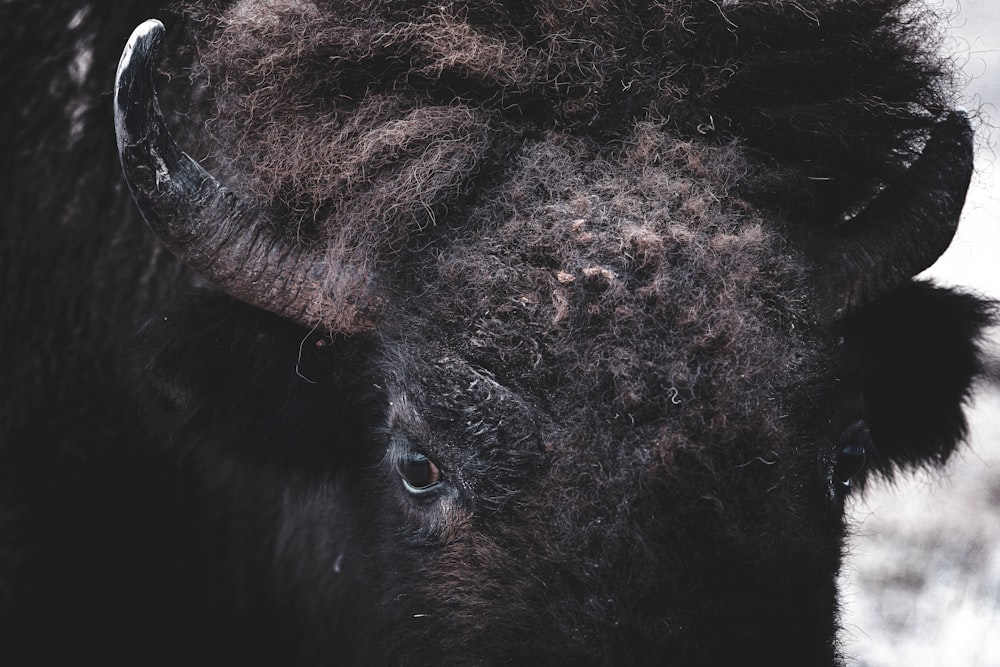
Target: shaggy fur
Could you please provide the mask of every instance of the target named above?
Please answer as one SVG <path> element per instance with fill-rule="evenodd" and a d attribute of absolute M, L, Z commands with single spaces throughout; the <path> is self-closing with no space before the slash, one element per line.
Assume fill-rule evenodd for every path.
<path fill-rule="evenodd" d="M 878 449 L 870 454 L 872 467 L 889 476 L 896 470 L 907 466 L 944 464 L 954 450 L 956 435 L 965 436 L 965 420 L 962 408 L 970 389 L 966 379 L 983 373 L 977 343 L 979 332 L 993 320 L 995 308 L 972 296 L 935 288 L 927 284 L 915 283 L 897 291 L 851 318 L 845 325 L 848 377 L 860 386 L 854 387 L 864 398 L 864 411 Z"/>
<path fill-rule="evenodd" d="M 681 1 L 665 3 L 555 1 L 534 3 L 321 2 L 271 0 L 237 3 L 220 15 L 194 10 L 205 37 L 195 79 L 210 89 L 217 115 L 208 127 L 218 140 L 209 150 L 219 159 L 227 182 L 245 197 L 290 213 L 301 237 L 326 237 L 331 262 L 345 266 L 384 269 L 386 257 L 452 234 L 453 227 L 494 223 L 469 216 L 466 205 L 503 176 L 520 146 L 565 135 L 593 138 L 615 172 L 637 168 L 613 157 L 643 129 L 709 146 L 725 146 L 738 138 L 756 157 L 750 168 L 765 170 L 740 184 L 753 201 L 793 211 L 808 224 L 832 224 L 905 166 L 927 131 L 948 106 L 941 63 L 933 54 L 932 26 L 905 0 L 822 0 L 802 3 Z M 544 193 L 520 193 L 524 204 L 544 201 Z"/>
<path fill-rule="evenodd" d="M 75 45 L 44 63 L 53 83 L 33 86 L 27 68 L 5 68 L 2 91 L 54 112 L 56 131 L 6 108 L 1 123 L 16 129 L 3 166 L 5 300 L 2 360 L 21 392 L 4 400 L 0 482 L 0 593 L 5 601 L 3 664 L 46 664 L 93 655 L 105 664 L 582 665 L 838 665 L 836 576 L 842 554 L 844 488 L 832 478 L 842 434 L 864 418 L 872 431 L 876 471 L 945 460 L 964 432 L 961 404 L 978 369 L 976 340 L 990 313 L 979 299 L 915 283 L 831 327 L 815 311 L 823 278 L 805 247 L 902 172 L 949 106 L 947 73 L 934 54 L 934 19 L 903 0 L 562 0 L 469 2 L 244 0 L 176 4 L 164 64 L 170 125 L 238 195 L 271 211 L 276 226 L 326 254 L 330 265 L 370 275 L 387 304 L 374 332 L 353 337 L 299 327 L 214 293 L 161 254 L 125 204 L 100 91 L 110 87 L 111 53 L 155 6 L 132 2 L 127 20 L 92 7 L 59 22 L 55 42 Z M 31 2 L 0 4 L 24 18 L 0 46 L 29 53 L 57 24 Z M 397 470 L 418 454 L 435 462 L 442 482 L 424 493 L 408 491 Z M 86 44 L 101 45 L 83 72 Z"/>

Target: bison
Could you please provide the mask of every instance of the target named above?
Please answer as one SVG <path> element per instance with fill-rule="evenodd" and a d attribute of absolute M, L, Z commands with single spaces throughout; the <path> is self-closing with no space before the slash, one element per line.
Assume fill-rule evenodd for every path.
<path fill-rule="evenodd" d="M 955 230 L 974 165 L 971 120 L 953 108 L 951 72 L 935 51 L 938 17 L 907 0 L 455 0 L 258 0 L 39 3 L 9 0 L 0 6 L 3 238 L 2 440 L 0 444 L 0 649 L 4 663 L 400 665 L 840 665 L 837 577 L 845 537 L 844 499 L 873 477 L 946 461 L 965 434 L 963 405 L 981 368 L 979 338 L 993 307 L 975 296 L 912 279 L 944 252 Z"/>

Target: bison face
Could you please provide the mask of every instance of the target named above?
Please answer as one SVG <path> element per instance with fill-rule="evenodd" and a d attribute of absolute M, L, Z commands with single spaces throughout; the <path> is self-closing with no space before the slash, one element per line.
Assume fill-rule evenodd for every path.
<path fill-rule="evenodd" d="M 150 22 L 137 29 L 124 54 L 115 95 L 122 168 L 145 219 L 170 248 L 236 302 L 213 294 L 192 297 L 146 329 L 141 379 L 155 390 L 169 439 L 201 462 L 205 499 L 217 505 L 236 611 L 266 620 L 261 646 L 285 646 L 309 664 L 725 664 L 736 661 L 836 665 L 836 577 L 841 555 L 844 495 L 866 470 L 946 458 L 962 431 L 961 403 L 977 367 L 975 340 L 987 314 L 975 299 L 910 282 L 950 241 L 971 173 L 971 131 L 962 116 L 943 111 L 906 176 L 821 233 L 806 230 L 787 207 L 749 204 L 754 189 L 787 173 L 735 143 L 694 141 L 659 123 L 635 121 L 610 144 L 579 128 L 578 120 L 521 133 L 513 144 L 490 136 L 508 117 L 472 108 L 470 100 L 372 98 L 359 105 L 377 129 L 322 125 L 357 149 L 357 174 L 375 154 L 388 186 L 343 186 L 374 209 L 344 212 L 345 202 L 327 202 L 336 215 L 296 227 L 222 186 L 170 140 L 153 95 L 150 53 L 163 27 Z M 478 163 L 486 154 L 505 157 L 503 165 Z"/>
<path fill-rule="evenodd" d="M 386 505 L 392 506 L 389 542 L 380 547 L 405 581 L 388 581 L 385 611 L 393 626 L 392 657 L 401 664 L 425 664 L 444 657 L 471 663 L 644 664 L 670 659 L 686 664 L 716 664 L 746 653 L 783 660 L 831 661 L 835 602 L 833 583 L 839 556 L 841 486 L 830 495 L 831 444 L 799 440 L 761 425 L 727 424 L 732 433 L 713 441 L 687 432 L 682 420 L 660 419 L 641 423 L 576 387 L 560 386 L 570 396 L 532 395 L 505 386 L 495 375 L 452 357 L 421 355 L 409 361 L 420 373 L 390 388 Z M 794 628 L 793 641 L 775 642 L 769 628 Z M 574 402 L 587 405 L 591 413 L 568 407 Z"/>
<path fill-rule="evenodd" d="M 217 541 L 224 545 L 227 591 L 240 601 L 230 614 L 268 619 L 268 631 L 254 640 L 283 655 L 330 657 L 345 664 L 431 664 L 442 660 L 476 664 L 646 664 L 669 659 L 706 666 L 752 654 L 779 661 L 836 664 L 836 572 L 840 561 L 844 497 L 861 478 L 860 452 L 876 467 L 925 459 L 918 446 L 940 445 L 958 413 L 940 406 L 964 371 L 925 365 L 893 388 L 902 401 L 920 401 L 925 411 L 898 425 L 895 399 L 867 407 L 873 423 L 889 427 L 872 445 L 865 427 L 848 410 L 840 384 L 887 386 L 891 377 L 849 375 L 854 359 L 871 350 L 847 354 L 834 339 L 813 354 L 847 358 L 838 379 L 806 361 L 800 344 L 786 353 L 806 379 L 757 399 L 747 392 L 748 414 L 732 417 L 712 402 L 693 412 L 683 404 L 697 399 L 666 390 L 660 395 L 675 411 L 666 418 L 644 421 L 595 400 L 586 383 L 564 383 L 562 396 L 520 385 L 522 381 L 468 362 L 472 345 L 426 348 L 384 338 L 328 338 L 215 295 L 204 295 L 146 328 L 145 350 L 154 354 L 142 373 L 162 399 L 168 432 L 199 459 Z M 910 317 L 929 318 L 922 335 L 899 344 L 907 354 L 952 345 L 951 365 L 973 359 L 959 350 L 962 332 L 935 329 L 932 322 L 962 312 L 963 300 L 921 287 L 908 296 L 922 304 Z M 930 375 L 941 394 L 923 398 Z M 926 309 L 935 297 L 954 310 Z"/>
<path fill-rule="evenodd" d="M 607 369 L 593 369 L 592 377 L 541 389 L 523 384 L 529 376 L 486 369 L 470 344 L 424 347 L 393 339 L 326 338 L 219 296 L 206 295 L 147 327 L 144 349 L 153 353 L 142 374 L 154 384 L 174 447 L 186 445 L 199 462 L 215 540 L 224 547 L 227 588 L 240 601 L 232 615 L 268 618 L 268 632 L 256 638 L 268 648 L 351 664 L 544 664 L 652 664 L 669 658 L 687 664 L 716 664 L 746 655 L 833 665 L 835 650 L 835 576 L 839 560 L 844 486 L 835 476 L 839 451 L 865 442 L 848 423 L 826 424 L 828 394 L 806 383 L 745 397 L 746 413 L 735 415 L 712 390 L 714 371 L 703 365 L 705 393 L 653 392 L 672 410 L 659 418 L 624 412 L 597 382 Z M 788 363 L 800 371 L 814 364 L 792 344 Z M 773 628 L 789 631 L 778 642 Z"/>

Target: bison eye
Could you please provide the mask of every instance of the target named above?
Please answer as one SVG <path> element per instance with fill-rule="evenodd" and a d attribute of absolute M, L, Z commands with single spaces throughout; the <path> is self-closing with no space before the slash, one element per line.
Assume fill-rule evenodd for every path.
<path fill-rule="evenodd" d="M 418 494 L 426 492 L 438 484 L 441 479 L 441 473 L 438 467 L 427 457 L 417 452 L 410 452 L 406 457 L 397 462 L 396 469 L 409 493 Z"/>
<path fill-rule="evenodd" d="M 839 444 L 841 448 L 834 465 L 833 475 L 835 480 L 843 486 L 848 486 L 852 478 L 858 475 L 865 467 L 868 449 L 871 439 L 868 429 L 862 420 L 852 425 L 842 436 Z"/>

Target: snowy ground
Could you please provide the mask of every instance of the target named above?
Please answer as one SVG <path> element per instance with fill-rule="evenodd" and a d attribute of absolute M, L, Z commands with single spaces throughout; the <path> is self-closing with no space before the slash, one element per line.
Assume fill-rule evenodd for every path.
<path fill-rule="evenodd" d="M 981 396 L 973 418 L 973 444 L 941 474 L 913 476 L 892 488 L 877 489 L 851 508 L 856 524 L 850 559 L 844 571 L 845 649 L 859 667 L 918 667 L 925 666 L 1000 667 L 1000 429 L 1000 392 L 993 390 Z"/>
<path fill-rule="evenodd" d="M 981 387 L 970 413 L 972 428 L 970 444 L 942 473 L 913 475 L 892 486 L 873 489 L 850 508 L 856 526 L 843 576 L 845 651 L 858 667 L 922 667 L 950 665 L 965 667 L 1000 667 L 1000 383 Z M 1000 125 L 1000 2 L 993 0 L 933 0 L 932 5 L 959 12 L 953 19 L 953 40 L 948 46 L 968 77 L 966 106 L 984 115 L 985 126 L 981 127 L 977 171 L 958 235 L 948 252 L 928 273 L 940 283 L 965 286 L 1000 300 L 1000 161 L 996 160 L 1000 131 L 991 126 Z M 996 331 L 990 349 L 1000 359 L 1000 333 Z"/>

